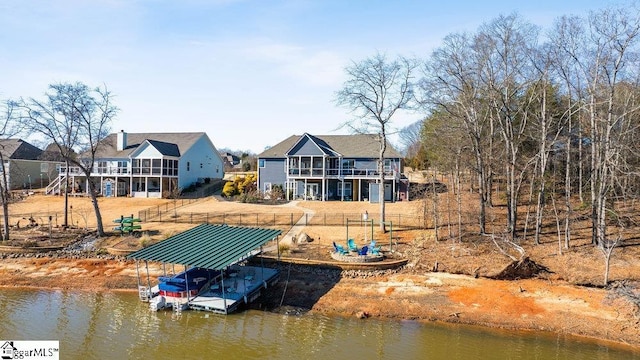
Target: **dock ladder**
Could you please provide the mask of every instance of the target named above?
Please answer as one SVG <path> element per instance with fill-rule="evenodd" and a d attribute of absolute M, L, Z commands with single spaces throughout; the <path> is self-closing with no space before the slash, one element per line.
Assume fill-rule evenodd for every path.
<path fill-rule="evenodd" d="M 150 289 L 148 287 L 140 286 L 139 287 L 139 297 L 141 301 L 145 302 L 149 302 Z"/>
<path fill-rule="evenodd" d="M 172 304 L 173 308 L 173 311 L 175 315 L 181 315 L 183 307 L 183 305 L 182 303 L 178 301 L 174 301 Z"/>

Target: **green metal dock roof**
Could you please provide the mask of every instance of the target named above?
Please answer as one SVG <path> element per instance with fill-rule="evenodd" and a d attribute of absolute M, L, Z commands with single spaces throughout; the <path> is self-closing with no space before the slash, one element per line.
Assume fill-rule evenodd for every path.
<path fill-rule="evenodd" d="M 281 235 L 281 230 L 223 225 L 202 224 L 150 246 L 129 254 L 127 258 L 138 260 L 146 260 L 185 265 L 217 270 L 221 270 L 234 263 L 249 256 L 252 251 Z"/>

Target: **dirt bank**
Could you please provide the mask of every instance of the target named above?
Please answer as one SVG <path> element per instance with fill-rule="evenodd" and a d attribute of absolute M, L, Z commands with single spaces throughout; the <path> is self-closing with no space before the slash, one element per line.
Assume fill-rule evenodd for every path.
<path fill-rule="evenodd" d="M 640 330 L 636 310 L 631 303 L 609 290 L 574 286 L 561 281 L 535 279 L 514 281 L 501 281 L 438 272 L 418 274 L 405 271 L 370 273 L 281 265 L 281 280 L 276 288 L 272 288 L 263 304 L 270 308 L 285 307 L 309 309 L 313 312 L 349 316 L 426 320 L 471 324 L 512 329 L 524 329 L 550 331 L 561 334 L 586 336 L 631 345 L 640 350 Z M 90 259 L 8 258 L 0 261 L 0 286 L 54 288 L 91 291 L 135 290 L 137 283 L 135 263 L 122 260 Z M 162 268 L 155 264 L 150 266 L 151 282 L 162 273 Z"/>

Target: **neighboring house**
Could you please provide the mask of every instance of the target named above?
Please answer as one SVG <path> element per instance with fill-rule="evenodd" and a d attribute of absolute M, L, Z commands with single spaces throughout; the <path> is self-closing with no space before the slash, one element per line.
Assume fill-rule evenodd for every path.
<path fill-rule="evenodd" d="M 238 156 L 228 152 L 225 152 L 221 154 L 221 156 L 224 162 L 225 167 L 228 168 L 235 168 L 240 167 L 241 163 L 241 159 Z"/>
<path fill-rule="evenodd" d="M 294 135 L 277 144 L 258 155 L 258 188 L 268 196 L 274 186 L 282 186 L 288 199 L 333 200 L 348 200 L 378 202 L 379 173 L 377 165 L 380 145 L 376 135 L 367 134 L 345 135 L 332 135 L 314 136 L 306 133 L 300 136 Z M 391 201 L 407 199 L 408 189 L 408 180 L 402 176 L 402 155 L 388 144 L 385 154 L 384 164 L 385 180 L 385 201 Z"/>
<path fill-rule="evenodd" d="M 21 139 L 0 139 L 0 154 L 4 165 L 0 169 L 0 176 L 2 171 L 6 171 L 6 180 L 9 185 L 9 190 L 39 188 L 49 183 L 49 179 L 57 177 L 57 170 L 60 164 L 59 162 L 47 160 L 42 158 L 43 151 L 37 147 Z M 2 180 L 4 185 L 4 176 Z"/>
<path fill-rule="evenodd" d="M 212 179 L 220 179 L 224 177 L 223 160 L 206 133 L 202 132 L 168 133 L 127 133 L 123 131 L 107 136 L 100 144 L 95 157 L 94 166 L 91 177 L 98 187 L 100 196 L 120 196 L 164 198 L 193 184 L 206 182 Z M 79 167 L 69 166 L 69 180 L 72 193 L 86 193 L 88 188 L 86 178 Z M 65 184 L 66 170 L 63 166 L 57 181 L 47 188 L 47 193 L 60 193 L 61 185 Z"/>

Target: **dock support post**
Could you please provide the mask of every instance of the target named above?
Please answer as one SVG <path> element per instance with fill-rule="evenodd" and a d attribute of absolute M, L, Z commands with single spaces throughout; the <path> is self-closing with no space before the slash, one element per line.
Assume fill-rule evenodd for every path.
<path fill-rule="evenodd" d="M 187 269 L 187 265 L 184 265 L 185 279 L 186 292 L 187 298 L 187 306 L 188 306 L 190 295 L 189 287 L 188 282 L 188 276 Z"/>
<path fill-rule="evenodd" d="M 151 287 L 149 271 L 148 262 L 149 261 L 145 260 L 145 264 L 147 273 L 147 282 L 148 286 L 149 298 L 151 298 Z"/>

